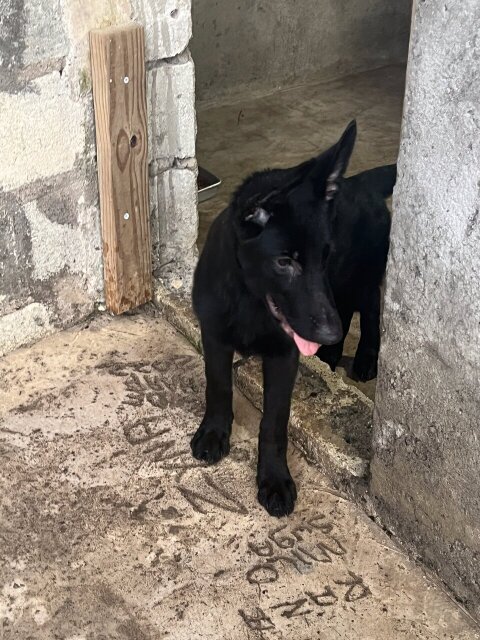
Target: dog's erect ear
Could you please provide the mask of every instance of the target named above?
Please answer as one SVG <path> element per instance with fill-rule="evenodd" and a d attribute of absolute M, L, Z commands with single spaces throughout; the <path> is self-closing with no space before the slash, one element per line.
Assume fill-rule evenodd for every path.
<path fill-rule="evenodd" d="M 262 207 L 257 206 L 252 213 L 249 214 L 244 218 L 245 222 L 251 222 L 261 227 L 265 227 L 272 214 Z"/>
<path fill-rule="evenodd" d="M 338 192 L 340 181 L 346 171 L 350 157 L 354 147 L 357 130 L 356 121 L 352 120 L 349 124 L 342 135 L 339 141 L 324 153 L 320 155 L 317 161 L 316 173 L 317 187 L 321 192 L 319 195 L 328 201 L 333 200 Z"/>
<path fill-rule="evenodd" d="M 340 178 L 342 178 L 347 168 L 349 160 L 353 150 L 355 142 L 357 130 L 356 121 L 354 120 L 350 122 L 336 146 L 333 161 L 326 181 L 325 194 L 326 200 L 332 200 L 338 191 Z"/>

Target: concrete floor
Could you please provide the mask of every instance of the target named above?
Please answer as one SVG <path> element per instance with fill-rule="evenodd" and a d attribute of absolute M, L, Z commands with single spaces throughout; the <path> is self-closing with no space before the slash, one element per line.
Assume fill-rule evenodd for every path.
<path fill-rule="evenodd" d="M 255 498 L 256 437 L 259 414 L 238 394 L 231 457 L 209 469 L 191 458 L 188 443 L 201 418 L 203 403 L 203 363 L 199 354 L 164 321 L 146 310 L 140 314 L 112 319 L 106 315 L 0 359 L 0 638 L 8 640 L 197 640 L 283 639 L 310 640 L 479 639 L 478 628 L 366 515 L 336 491 L 295 449 L 290 451 L 290 464 L 300 490 L 296 512 L 289 519 L 273 520 L 258 505 Z"/>
<path fill-rule="evenodd" d="M 355 117 L 358 124 L 358 139 L 349 170 L 350 174 L 383 164 L 396 162 L 398 150 L 404 90 L 405 67 L 392 66 L 351 76 L 326 83 L 314 79 L 310 82 L 262 97 L 248 96 L 244 100 L 218 106 L 208 103 L 198 105 L 198 124 L 197 151 L 199 163 L 220 178 L 223 183 L 218 196 L 200 205 L 199 246 L 203 246 L 205 237 L 212 220 L 228 203 L 233 190 L 253 171 L 270 167 L 285 167 L 292 166 L 320 152 L 336 141 L 349 121 Z M 353 383 L 344 373 L 351 365 L 359 334 L 358 317 L 355 317 L 345 347 L 345 357 L 339 372 L 347 382 Z M 375 382 L 354 384 L 373 400 L 375 390 Z"/>

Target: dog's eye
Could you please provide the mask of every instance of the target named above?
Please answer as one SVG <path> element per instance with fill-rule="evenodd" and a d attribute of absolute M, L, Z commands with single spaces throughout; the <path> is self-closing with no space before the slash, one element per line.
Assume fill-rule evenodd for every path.
<path fill-rule="evenodd" d="M 274 266 L 276 271 L 280 274 L 284 274 L 290 277 L 301 274 L 302 268 L 298 261 L 288 256 L 284 255 L 283 256 L 279 256 L 274 259 Z"/>
<path fill-rule="evenodd" d="M 291 267 L 293 264 L 293 260 L 290 258 L 286 256 L 283 256 L 276 258 L 275 262 L 277 263 L 275 264 L 281 268 Z"/>

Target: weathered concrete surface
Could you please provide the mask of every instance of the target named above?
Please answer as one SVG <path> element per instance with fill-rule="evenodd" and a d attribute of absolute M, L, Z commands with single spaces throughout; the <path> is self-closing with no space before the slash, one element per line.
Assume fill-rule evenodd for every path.
<path fill-rule="evenodd" d="M 213 99 L 230 95 L 244 95 L 252 90 L 267 90 L 302 80 L 308 74 L 324 80 L 389 64 L 401 63 L 406 60 L 410 26 L 411 0 L 365 0 L 352 2 L 344 0 L 303 0 L 299 2 L 284 0 L 273 3 L 266 3 L 259 0 L 243 0 L 234 4 L 201 0 L 193 0 L 193 30 L 192 51 L 197 70 L 197 94 L 200 100 Z"/>
<path fill-rule="evenodd" d="M 6 139 L 0 161 L 0 315 L 3 330 L 0 334 L 0 353 L 32 341 L 48 332 L 75 322 L 91 313 L 103 303 L 103 272 L 93 107 L 92 103 L 88 35 L 91 29 L 124 24 L 134 19 L 145 25 L 148 78 L 147 82 L 150 134 L 151 218 L 154 233 L 166 233 L 184 223 L 190 231 L 197 229 L 196 188 L 192 188 L 196 173 L 195 148 L 194 67 L 186 48 L 191 35 L 190 0 L 96 0 L 86 3 L 80 0 L 0 0 L 0 126 Z M 187 289 L 196 252 L 187 232 L 185 243 L 190 245 L 168 269 L 164 280 L 167 285 L 172 281 Z M 163 277 L 162 267 L 166 261 L 162 249 L 170 243 L 178 246 L 178 234 L 169 238 L 165 236 L 155 242 L 152 267 Z M 44 322 L 40 329 L 37 323 L 37 312 L 40 305 Z M 176 173 L 160 174 L 174 168 Z"/>
<path fill-rule="evenodd" d="M 188 442 L 201 417 L 203 405 L 203 364 L 200 356 L 163 321 L 146 315 L 113 319 L 104 318 L 49 338 L 29 349 L 16 351 L 0 362 L 0 470 L 1 494 L 0 619 L 3 639 L 138 640 L 209 638 L 215 640 L 294 638 L 301 640 L 375 639 L 472 640 L 480 635 L 469 619 L 361 512 L 338 493 L 292 449 L 289 461 L 301 491 L 295 515 L 282 521 L 271 519 L 255 500 L 256 431 L 260 415 L 238 396 L 231 456 L 212 469 L 190 458 Z"/>
<path fill-rule="evenodd" d="M 480 616 L 480 449 L 478 436 L 480 365 L 480 299 L 479 295 L 480 185 L 480 85 L 478 81 L 480 5 L 474 0 L 458 2 L 417 2 L 410 56 L 399 166 L 399 179 L 394 195 L 392 242 L 387 277 L 380 373 L 377 388 L 372 486 L 382 518 L 415 548 L 428 565 L 433 566 L 470 609 Z"/>

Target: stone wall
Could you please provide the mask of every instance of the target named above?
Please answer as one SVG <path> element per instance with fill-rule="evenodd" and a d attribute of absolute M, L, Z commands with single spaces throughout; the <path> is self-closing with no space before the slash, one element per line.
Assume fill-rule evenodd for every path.
<path fill-rule="evenodd" d="M 194 90 L 194 67 L 187 47 L 191 36 L 190 0 L 94 0 L 85 3 L 80 0 L 2 0 L 0 20 L 0 126 L 4 136 L 0 161 L 0 355 L 49 332 L 85 317 L 103 302 L 103 276 L 93 111 L 89 60 L 88 33 L 90 29 L 136 21 L 145 26 L 150 139 L 149 162 L 155 274 L 179 289 L 187 288 L 194 260 L 197 229 Z"/>
<path fill-rule="evenodd" d="M 480 5 L 477 0 L 443 0 L 441 6 L 434 0 L 417 1 L 408 69 L 398 180 L 394 195 L 392 241 L 387 275 L 382 348 L 375 409 L 374 452 L 371 487 L 383 520 L 435 569 L 473 613 L 480 617 L 480 455 L 479 432 L 480 400 L 480 214 L 480 85 L 478 74 L 480 59 Z"/>
<path fill-rule="evenodd" d="M 192 0 L 193 20 L 193 38 L 191 48 L 197 71 L 197 95 L 200 100 L 205 100 L 243 95 L 250 90 L 264 91 L 303 80 L 310 75 L 327 80 L 351 73 L 405 61 L 407 56 L 412 0 L 250 0 L 238 0 L 234 3 L 208 0 Z"/>

